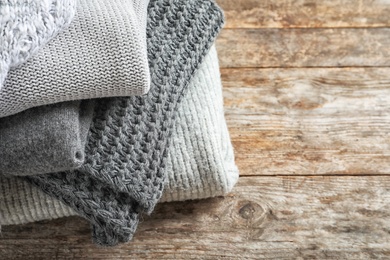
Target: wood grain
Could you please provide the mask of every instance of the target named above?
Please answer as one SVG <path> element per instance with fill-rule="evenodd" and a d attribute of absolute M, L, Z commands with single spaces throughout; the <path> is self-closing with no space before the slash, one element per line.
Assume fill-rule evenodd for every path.
<path fill-rule="evenodd" d="M 6 226 L 0 233 L 0 259 L 333 259 L 390 259 L 390 36 L 390 0 L 348 0 L 330 1 L 308 0 L 216 0 L 225 11 L 227 23 L 217 42 L 220 60 L 227 119 L 235 149 L 236 159 L 242 175 L 237 186 L 229 196 L 197 201 L 161 204 L 151 217 L 144 217 L 132 242 L 115 248 L 101 248 L 91 244 L 89 223 L 79 218 L 67 218 L 18 226 Z"/>
<path fill-rule="evenodd" d="M 308 69 L 221 69 L 224 88 L 225 112 L 235 150 L 236 159 L 242 174 L 249 175 L 333 175 L 338 174 L 345 175 L 390 174 L 390 68 L 312 68 Z"/>
<path fill-rule="evenodd" d="M 390 214 L 388 210 L 390 205 L 390 178 L 381 176 L 369 177 L 245 177 L 240 179 L 239 184 L 230 196 L 200 201 L 161 204 L 151 218 L 147 217 L 140 226 L 133 242 L 114 249 L 97 248 L 90 243 L 89 228 L 85 221 L 72 218 L 21 226 L 4 227 L 0 244 L 0 253 L 4 258 L 28 259 L 32 256 L 39 256 L 43 259 L 213 259 L 221 258 L 228 259 L 357 259 L 390 258 Z"/>
<path fill-rule="evenodd" d="M 238 29 L 227 29 L 222 31 L 217 41 L 217 47 L 219 54 L 221 68 L 258 68 L 281 67 L 345 67 L 390 66 L 390 28 L 352 29 L 346 29 L 248 29 L 244 30 Z"/>
<path fill-rule="evenodd" d="M 226 18 L 226 28 L 320 28 L 357 27 L 379 27 L 390 26 L 390 21 L 389 17 L 390 9 L 390 2 L 387 0 L 350 0 L 326 1 L 310 0 L 217 0 L 217 3 L 223 8 Z"/>

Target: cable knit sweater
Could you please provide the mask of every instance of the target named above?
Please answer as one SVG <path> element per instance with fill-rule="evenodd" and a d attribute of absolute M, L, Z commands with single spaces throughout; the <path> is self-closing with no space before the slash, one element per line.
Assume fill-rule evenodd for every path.
<path fill-rule="evenodd" d="M 4 81 L 10 68 L 15 67 L 25 62 L 41 48 L 51 39 L 56 36 L 59 32 L 70 24 L 75 13 L 76 3 L 77 0 L 27 0 L 23 1 L 17 0 L 0 0 L 0 90 L 2 90 Z"/>
<path fill-rule="evenodd" d="M 201 0 L 154 0 L 149 4 L 147 38 L 149 63 L 151 74 L 151 91 L 143 97 L 136 97 L 104 99 L 98 101 L 87 143 L 85 164 L 79 170 L 71 172 L 25 177 L 49 194 L 61 200 L 91 222 L 93 229 L 93 236 L 96 242 L 103 245 L 113 245 L 130 240 L 138 223 L 138 213 L 143 212 L 150 213 L 161 196 L 166 173 L 166 160 L 177 106 L 199 64 L 204 58 L 223 23 L 223 17 L 221 11 L 214 2 Z"/>
<path fill-rule="evenodd" d="M 234 161 L 233 149 L 230 140 L 228 131 L 224 117 L 222 93 L 218 62 L 216 50 L 213 46 L 191 81 L 187 92 L 179 106 L 167 162 L 167 180 L 161 202 L 185 200 L 205 198 L 223 195 L 231 191 L 238 178 L 238 171 Z M 21 179 L 22 178 L 0 178 L 0 225 L 20 224 L 48 219 L 77 215 L 72 209 L 56 199 L 47 195 L 37 188 Z"/>
<path fill-rule="evenodd" d="M 29 108 L 66 101 L 106 97 L 142 95 L 148 92 L 150 85 L 150 75 L 148 65 L 146 45 L 146 16 L 148 1 L 144 0 L 78 0 L 77 12 L 70 26 L 29 59 L 18 67 L 10 70 L 0 91 L 0 118 L 18 113 Z"/>

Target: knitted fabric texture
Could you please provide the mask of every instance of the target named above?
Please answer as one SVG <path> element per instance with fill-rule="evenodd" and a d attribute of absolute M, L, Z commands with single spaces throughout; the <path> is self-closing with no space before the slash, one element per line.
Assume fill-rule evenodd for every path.
<path fill-rule="evenodd" d="M 223 23 L 223 14 L 214 2 L 201 0 L 155 0 L 150 3 L 148 11 L 148 27 L 147 32 L 148 56 L 152 82 L 150 92 L 142 97 L 135 97 L 104 99 L 98 101 L 94 113 L 94 117 L 87 143 L 85 164 L 77 171 L 53 174 L 45 174 L 26 178 L 38 186 L 47 193 L 61 200 L 91 222 L 95 241 L 102 245 L 113 245 L 130 240 L 138 223 L 138 213 L 143 212 L 150 213 L 161 196 L 165 179 L 167 150 L 170 141 L 177 105 L 187 88 L 188 84 L 199 64 L 207 53 Z"/>
<path fill-rule="evenodd" d="M 222 91 L 217 53 L 214 46 L 191 82 L 188 92 L 180 105 L 179 111 L 175 125 L 167 163 L 167 181 L 165 185 L 164 193 L 160 201 L 179 201 L 212 197 L 223 195 L 231 191 L 238 179 L 238 170 L 234 161 L 234 153 L 224 115 Z"/>
<path fill-rule="evenodd" d="M 78 168 L 82 166 L 84 162 L 84 152 L 88 131 L 91 125 L 93 110 L 93 101 L 73 101 L 47 106 L 33 108 L 12 116 L 0 119 L 0 174 L 9 175 L 27 175 L 57 172 Z"/>
<path fill-rule="evenodd" d="M 2 89 L 4 81 L 10 68 L 20 65 L 32 56 L 59 32 L 70 24 L 74 15 L 76 7 L 76 0 L 26 0 L 22 1 L 18 0 L 0 0 L 0 90 Z"/>
<path fill-rule="evenodd" d="M 80 126 L 83 122 L 84 116 L 79 114 L 80 101 L 70 103 L 32 108 L 17 114 L 0 119 L 0 174 L 27 175 L 50 173 L 76 169 L 84 163 L 84 149 L 86 138 L 86 131 L 80 132 Z M 75 18 L 75 23 L 69 32 L 64 32 L 60 39 L 64 37 L 70 41 L 59 42 L 55 39 L 34 58 L 19 69 L 10 72 L 12 76 L 8 78 L 10 90 L 14 90 L 30 82 L 40 84 L 36 94 L 41 96 L 43 88 L 51 89 L 49 93 L 57 93 L 53 78 L 63 79 L 69 82 L 75 78 L 87 78 L 82 71 L 75 70 L 71 72 L 63 73 L 62 70 L 55 72 L 57 67 L 66 67 L 65 62 L 70 65 L 75 64 L 76 58 L 72 62 L 63 60 L 64 53 L 68 56 L 72 53 L 78 53 L 79 48 L 75 50 L 66 48 L 70 43 L 84 37 L 93 36 L 82 43 L 87 47 L 92 46 L 98 33 L 103 33 L 99 30 L 81 32 L 80 26 L 85 29 L 94 25 L 89 20 L 88 23 L 81 22 L 79 18 Z M 129 30 L 124 22 L 129 19 L 123 14 L 121 19 L 117 19 L 114 15 L 117 8 L 130 7 L 133 1 L 136 17 L 140 26 L 140 37 L 145 44 L 141 49 L 146 49 L 146 1 L 134 0 L 125 5 L 117 1 L 111 2 L 112 7 L 108 4 L 99 9 L 98 2 L 89 8 L 97 15 L 102 12 L 112 20 L 106 20 L 107 24 L 114 23 L 116 29 L 125 32 Z M 147 63 L 144 67 L 132 68 L 133 72 L 127 70 L 126 66 L 116 70 L 121 74 L 116 78 L 120 81 L 128 77 L 139 77 L 137 70 L 140 69 L 140 76 L 145 69 L 149 70 Z M 33 70 L 47 65 L 42 59 L 42 57 L 50 58 L 53 63 L 58 62 L 58 66 L 54 65 L 33 74 Z M 108 61 L 99 63 L 95 66 L 103 70 L 105 66 L 110 66 L 111 57 L 107 57 Z M 129 41 L 130 49 L 133 39 L 128 39 L 129 35 L 120 40 L 122 45 Z M 91 117 L 88 109 L 83 115 L 87 114 L 85 125 L 90 125 Z M 82 1 L 79 6 L 79 12 L 87 10 L 87 6 Z M 132 56 L 131 52 L 124 55 L 125 62 L 118 62 L 125 64 L 132 60 L 127 61 L 128 55 Z M 116 84 L 105 87 L 115 93 Z M 87 60 L 93 58 L 88 54 L 85 59 L 81 55 L 79 60 Z M 133 85 L 128 85 L 129 94 L 134 91 Z M 84 91 L 78 84 L 76 79 L 74 87 L 79 87 L 79 91 Z M 22 91 L 27 98 L 31 94 L 27 91 Z M 62 47 L 60 48 L 49 48 L 53 45 Z M 95 75 L 97 78 L 105 73 L 95 72 L 101 75 Z M 72 32 L 82 34 L 72 36 Z M 86 13 L 82 13 L 84 17 L 89 17 Z M 135 48 L 132 52 L 138 52 Z M 122 60 L 117 57 L 112 58 Z"/>
<path fill-rule="evenodd" d="M 173 201 L 205 198 L 223 195 L 231 191 L 238 178 L 238 171 L 234 161 L 233 150 L 224 118 L 221 86 L 217 56 L 215 47 L 213 47 L 192 79 L 187 93 L 179 105 L 178 112 L 172 137 L 172 142 L 167 163 L 167 180 L 161 201 Z M 0 225 L 21 224 L 36 221 L 76 215 L 77 213 L 61 202 L 45 194 L 39 189 L 19 178 L 0 178 Z"/>
<path fill-rule="evenodd" d="M 51 41 L 35 55 L 20 66 L 9 71 L 8 75 L 0 92 L 0 117 L 8 116 L 33 107 L 73 100 L 120 96 L 143 95 L 150 89 L 150 75 L 147 58 L 146 37 L 146 17 L 148 1 L 144 0 L 110 0 L 78 0 L 77 12 L 70 26 Z"/>

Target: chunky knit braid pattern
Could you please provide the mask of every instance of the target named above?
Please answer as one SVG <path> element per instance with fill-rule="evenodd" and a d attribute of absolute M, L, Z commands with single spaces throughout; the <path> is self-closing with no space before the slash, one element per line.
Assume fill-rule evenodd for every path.
<path fill-rule="evenodd" d="M 100 100 L 96 107 L 93 121 L 86 147 L 86 164 L 77 171 L 36 176 L 27 178 L 47 193 L 64 202 L 90 221 L 92 225 L 95 242 L 102 245 L 113 245 L 130 240 L 138 223 L 138 213 L 143 212 L 150 213 L 161 196 L 165 178 L 165 166 L 177 105 L 180 101 L 191 78 L 207 53 L 223 24 L 223 16 L 221 10 L 211 0 L 154 0 L 149 4 L 147 37 L 149 66 L 151 74 L 151 89 L 146 96 L 140 97 L 117 98 Z"/>

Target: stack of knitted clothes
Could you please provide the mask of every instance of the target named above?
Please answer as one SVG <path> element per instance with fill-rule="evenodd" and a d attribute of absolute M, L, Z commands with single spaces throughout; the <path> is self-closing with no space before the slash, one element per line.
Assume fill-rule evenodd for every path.
<path fill-rule="evenodd" d="M 101 245 L 115 245 L 132 239 L 142 213 L 151 214 L 157 202 L 199 199 L 223 195 L 230 191 L 238 179 L 238 173 L 224 116 L 221 84 L 216 50 L 213 44 L 223 24 L 223 14 L 213 0 L 90 0 L 0 0 L 0 211 L 0 225 L 22 224 L 29 222 L 75 215 L 83 217 L 90 222 L 94 241 Z"/>

